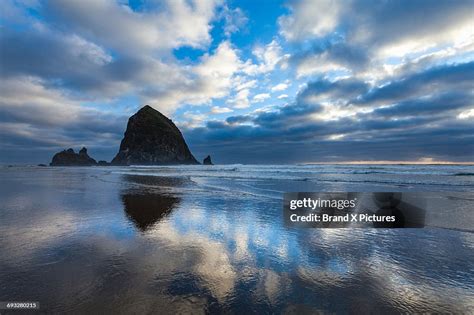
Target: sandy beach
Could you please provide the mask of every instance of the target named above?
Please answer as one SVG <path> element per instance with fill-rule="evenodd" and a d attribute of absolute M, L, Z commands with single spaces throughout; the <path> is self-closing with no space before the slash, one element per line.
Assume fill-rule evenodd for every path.
<path fill-rule="evenodd" d="M 367 312 L 442 312 L 465 313 L 474 307 L 473 281 L 474 239 L 472 232 L 430 227 L 422 229 L 288 229 L 282 222 L 282 191 L 317 191 L 324 188 L 330 191 L 465 191 L 465 209 L 472 211 L 474 176 L 460 175 L 472 172 L 472 166 L 340 166 L 257 166 L 229 165 L 225 166 L 139 167 L 74 167 L 69 168 L 13 167 L 1 169 L 0 250 L 0 296 L 3 301 L 21 297 L 41 303 L 41 309 L 48 313 L 146 313 L 158 310 L 162 313 L 194 313 L 238 311 L 242 313 Z"/>

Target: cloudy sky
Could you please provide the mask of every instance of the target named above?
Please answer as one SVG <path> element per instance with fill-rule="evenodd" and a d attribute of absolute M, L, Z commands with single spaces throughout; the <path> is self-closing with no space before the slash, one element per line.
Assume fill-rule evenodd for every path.
<path fill-rule="evenodd" d="M 93 158 L 111 160 L 118 150 L 128 117 L 147 103 L 172 118 L 182 131 L 194 155 L 199 159 L 210 153 L 217 163 L 291 163 L 368 160 L 447 161 L 474 161 L 474 1 L 431 1 L 401 0 L 397 1 L 323 0 L 277 1 L 166 0 L 162 1 L 64 0 L 2 0 L 0 4 L 0 163 L 47 163 L 54 153 L 65 148 L 87 146 Z"/>

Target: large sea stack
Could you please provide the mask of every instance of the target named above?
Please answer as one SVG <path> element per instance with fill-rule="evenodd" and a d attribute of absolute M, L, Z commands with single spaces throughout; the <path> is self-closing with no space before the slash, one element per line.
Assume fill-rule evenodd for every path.
<path fill-rule="evenodd" d="M 85 147 L 84 147 L 78 152 L 80 153 L 75 153 L 72 148 L 67 149 L 55 154 L 52 159 L 51 166 L 90 166 L 98 164 L 94 159 L 89 156 Z"/>
<path fill-rule="evenodd" d="M 178 164 L 199 164 L 190 151 L 180 131 L 173 122 L 158 111 L 147 105 L 129 118 L 124 137 L 121 143 L 119 151 L 111 163 L 114 165 L 155 165 Z"/>

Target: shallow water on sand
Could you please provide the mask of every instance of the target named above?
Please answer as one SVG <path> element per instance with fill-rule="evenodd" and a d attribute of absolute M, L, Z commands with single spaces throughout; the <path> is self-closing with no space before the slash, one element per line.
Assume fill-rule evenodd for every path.
<path fill-rule="evenodd" d="M 366 166 L 323 165 L 311 166 L 231 166 L 45 168 L 33 167 L 0 168 L 0 301 L 40 301 L 42 311 L 50 313 L 130 313 L 237 312 L 241 313 L 384 312 L 406 312 L 467 313 L 474 309 L 474 235 L 472 230 L 474 215 L 474 166 Z M 380 229 L 298 229 L 285 227 L 282 218 L 282 195 L 286 191 L 466 191 L 460 222 L 464 222 L 463 231 L 454 230 L 440 223 L 436 228 L 388 230 Z"/>

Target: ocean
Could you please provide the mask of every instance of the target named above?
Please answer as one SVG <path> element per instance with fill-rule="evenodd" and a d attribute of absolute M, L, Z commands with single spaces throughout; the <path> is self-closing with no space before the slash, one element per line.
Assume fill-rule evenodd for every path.
<path fill-rule="evenodd" d="M 471 313 L 474 306 L 474 166 L 463 165 L 250 165 L 95 167 L 0 167 L 0 301 L 38 301 L 43 313 L 178 314 L 183 313 L 383 313 Z M 283 223 L 283 192 L 439 192 L 439 205 L 424 229 L 355 229 L 290 228 Z"/>

